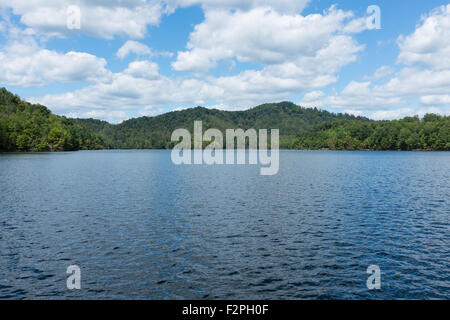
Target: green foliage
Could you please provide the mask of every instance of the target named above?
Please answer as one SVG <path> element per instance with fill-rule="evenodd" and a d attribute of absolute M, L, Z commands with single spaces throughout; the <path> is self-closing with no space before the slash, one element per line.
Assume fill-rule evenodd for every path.
<path fill-rule="evenodd" d="M 401 120 L 372 122 L 350 121 L 341 121 L 319 125 L 309 131 L 299 135 L 294 141 L 291 147 L 294 149 L 325 149 L 348 150 L 444 150 L 450 150 L 450 117 L 432 114 L 428 114 L 421 120 L 417 117 L 408 117 Z"/>
<path fill-rule="evenodd" d="M 315 109 L 306 109 L 289 102 L 283 102 L 276 104 L 267 104 L 245 111 L 234 112 L 215 110 L 199 107 L 192 109 L 167 113 L 156 117 L 145 117 L 129 120 L 117 125 L 112 125 L 106 122 L 92 119 L 77 119 L 73 121 L 84 125 L 101 136 L 107 148 L 116 149 L 167 149 L 173 147 L 171 136 L 173 131 L 180 128 L 186 129 L 193 133 L 194 121 L 199 120 L 203 121 L 203 130 L 213 128 L 221 130 L 224 136 L 226 129 L 280 129 L 280 148 L 289 148 L 297 135 L 311 128 L 316 124 L 341 120 L 351 120 L 368 121 L 368 119 L 341 114 L 336 114 Z"/>
<path fill-rule="evenodd" d="M 0 88 L 0 151 L 68 151 L 84 149 L 95 149 L 102 148 L 103 143 L 100 137 L 80 124 L 75 124 L 72 120 L 62 117 L 54 115 L 45 107 L 41 105 L 34 105 L 23 101 L 17 96 L 12 94 L 3 88 Z"/>
<path fill-rule="evenodd" d="M 379 150 L 450 150 L 450 121 L 448 117 L 431 114 L 425 116 L 422 120 L 417 117 L 408 117 L 401 120 L 389 121 L 371 121 L 366 118 L 342 114 L 336 114 L 321 110 L 303 108 L 289 102 L 273 104 L 265 104 L 249 110 L 233 112 L 207 109 L 201 107 L 168 113 L 155 117 L 143 117 L 126 121 L 115 126 L 104 121 L 89 119 L 70 119 L 54 115 L 46 107 L 25 102 L 5 89 L 0 89 L 0 151 L 58 151 L 87 150 L 107 148 L 112 149 L 168 149 L 173 147 L 175 143 L 171 141 L 172 131 L 183 127 L 193 133 L 194 121 L 201 120 L 203 124 L 203 130 L 214 128 L 221 130 L 225 138 L 225 129 L 280 129 L 280 148 L 287 149 Z"/>

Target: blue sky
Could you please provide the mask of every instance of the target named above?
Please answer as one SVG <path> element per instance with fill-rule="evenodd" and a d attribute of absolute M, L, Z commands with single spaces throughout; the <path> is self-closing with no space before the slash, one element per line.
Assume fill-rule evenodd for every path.
<path fill-rule="evenodd" d="M 75 117 L 93 117 L 116 123 L 132 117 L 149 116 L 199 105 L 227 110 L 242 110 L 267 102 L 291 101 L 304 106 L 368 116 L 374 119 L 390 119 L 430 113 L 450 114 L 450 5 L 442 1 L 399 1 L 257 0 L 242 1 L 232 0 L 62 0 L 10 1 L 0 0 L 0 85 L 30 101 L 47 105 L 54 113 Z M 381 30 L 369 28 L 367 8 L 373 5 L 380 7 Z"/>

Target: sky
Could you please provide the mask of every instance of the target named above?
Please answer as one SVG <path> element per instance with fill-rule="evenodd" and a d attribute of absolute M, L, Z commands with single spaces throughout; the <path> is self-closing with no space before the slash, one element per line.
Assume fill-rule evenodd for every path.
<path fill-rule="evenodd" d="M 429 113 L 450 114 L 450 4 L 443 1 L 429 0 L 347 0 L 343 1 L 313 0 L 45 0 L 0 0 L 0 87 L 5 87 L 28 101 L 45 105 L 57 114 L 72 117 L 101 119 L 114 123 L 139 116 L 155 116 L 166 112 L 199 106 L 224 110 L 245 110 L 263 103 L 290 101 L 305 107 L 316 107 L 334 112 L 344 112 L 376 119 L 393 119 Z"/>

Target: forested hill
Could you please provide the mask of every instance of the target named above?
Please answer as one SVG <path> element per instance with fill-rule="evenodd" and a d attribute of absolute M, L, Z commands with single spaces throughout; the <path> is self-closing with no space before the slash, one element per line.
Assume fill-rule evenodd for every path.
<path fill-rule="evenodd" d="M 303 133 L 293 140 L 291 147 L 293 149 L 314 149 L 349 150 L 402 150 L 409 151 L 413 150 L 444 151 L 450 151 L 450 117 L 431 114 L 427 114 L 421 119 L 418 117 L 407 117 L 400 120 L 371 122 L 355 121 L 347 121 L 347 120 L 321 124 L 308 131 Z"/>
<path fill-rule="evenodd" d="M 172 132 L 177 129 L 183 128 L 193 132 L 194 121 L 203 120 L 203 129 L 216 128 L 223 132 L 227 129 L 280 129 L 280 147 L 284 149 L 322 149 L 345 150 L 450 150 L 450 117 L 430 114 L 421 119 L 417 117 L 408 117 L 401 120 L 387 121 L 372 121 L 366 118 L 342 114 L 336 114 L 321 110 L 304 108 L 289 102 L 262 105 L 246 111 L 222 111 L 200 107 L 167 113 L 156 117 L 144 117 L 133 119 L 114 125 L 104 121 L 89 119 L 70 119 L 52 114 L 46 107 L 25 102 L 5 89 L 0 89 L 0 151 L 61 151 L 103 149 L 158 149 L 171 148 L 174 143 L 170 141 Z"/>
<path fill-rule="evenodd" d="M 202 120 L 204 129 L 215 128 L 223 132 L 227 129 L 235 129 L 239 128 L 246 129 L 280 129 L 280 147 L 289 148 L 296 137 L 316 125 L 340 120 L 369 121 L 368 119 L 344 114 L 336 114 L 316 109 L 303 108 L 289 102 L 284 102 L 275 104 L 265 104 L 246 111 L 223 111 L 199 107 L 180 111 L 171 112 L 155 117 L 143 117 L 129 120 L 117 125 L 112 125 L 106 122 L 92 119 L 76 119 L 75 122 L 86 126 L 101 136 L 105 143 L 107 148 L 142 149 L 149 149 L 154 148 L 158 149 L 169 148 L 173 145 L 170 140 L 173 131 L 183 127 L 193 133 L 194 120 Z"/>
<path fill-rule="evenodd" d="M 84 125 L 75 123 L 72 120 L 52 114 L 50 110 L 41 105 L 34 105 L 23 101 L 17 96 L 9 92 L 5 88 L 0 88 L 0 151 L 68 151 L 86 149 L 96 149 L 103 148 L 104 143 L 98 135 L 87 129 Z"/>

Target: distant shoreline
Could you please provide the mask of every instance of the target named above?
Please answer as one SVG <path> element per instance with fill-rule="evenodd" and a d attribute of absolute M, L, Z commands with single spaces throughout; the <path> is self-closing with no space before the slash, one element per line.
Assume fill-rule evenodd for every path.
<path fill-rule="evenodd" d="M 0 150 L 0 154 L 58 154 L 78 152 L 87 151 L 172 151 L 172 149 L 159 149 L 155 148 L 147 149 L 92 149 L 85 150 L 51 151 L 4 151 Z M 330 151 L 353 152 L 405 152 L 409 153 L 414 152 L 450 152 L 449 150 L 427 150 L 423 149 L 409 150 L 381 150 L 359 149 L 350 150 L 332 149 L 279 149 L 279 151 Z M 238 149 L 241 150 L 249 151 L 249 149 Z M 221 150 L 226 151 L 226 149 L 216 149 Z M 259 149 L 255 150 L 259 152 Z M 196 149 L 191 149 L 192 151 Z"/>
<path fill-rule="evenodd" d="M 224 132 L 241 127 L 247 137 L 248 130 L 279 131 L 279 150 L 390 151 L 450 151 L 450 117 L 433 114 L 428 114 L 423 117 L 406 117 L 400 120 L 376 121 L 347 114 L 336 114 L 323 110 L 302 107 L 290 102 L 264 104 L 242 112 L 227 112 L 199 107 L 176 112 L 171 112 L 155 117 L 144 117 L 131 119 L 117 125 L 94 119 L 71 119 L 55 115 L 45 106 L 27 103 L 5 89 L 0 89 L 0 149 L 9 152 L 52 152 L 85 150 L 171 150 L 180 141 L 174 141 L 171 135 L 178 130 L 192 132 L 196 122 L 202 121 L 204 128 L 216 129 L 224 136 Z M 205 138 L 204 147 L 211 142 Z M 267 141 L 267 147 L 272 143 Z"/>

